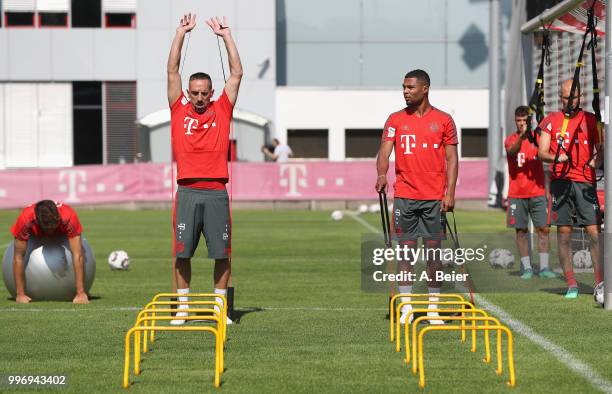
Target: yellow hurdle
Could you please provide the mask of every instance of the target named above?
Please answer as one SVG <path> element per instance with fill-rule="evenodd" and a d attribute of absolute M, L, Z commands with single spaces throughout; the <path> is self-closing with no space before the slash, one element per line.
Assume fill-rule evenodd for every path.
<path fill-rule="evenodd" d="M 405 293 L 403 294 L 397 294 L 391 297 L 389 306 L 390 316 L 390 341 L 393 342 L 394 340 L 394 321 L 396 320 L 394 312 L 396 300 L 400 297 L 426 298 L 435 296 L 433 295 L 421 293 L 412 294 L 410 293 Z M 436 294 L 435 297 L 441 298 L 454 299 L 461 301 L 466 301 L 462 294 Z M 396 318 L 399 320 L 399 317 Z"/>
<path fill-rule="evenodd" d="M 151 302 L 144 307 L 139 313 L 136 319 L 137 322 L 140 317 L 147 315 L 154 316 L 158 313 L 175 313 L 177 309 L 156 309 L 156 305 L 168 305 L 167 302 L 172 303 L 169 305 L 174 305 L 175 301 L 162 301 L 164 304 L 160 304 L 160 300 L 156 302 Z M 222 314 L 213 309 L 208 308 L 206 309 L 190 309 L 190 312 L 199 313 L 210 313 L 213 315 L 219 316 L 221 322 L 220 329 L 224 337 L 224 343 L 226 339 L 226 322 L 221 321 Z M 207 306 L 206 305 L 220 306 L 219 302 L 211 301 L 195 301 L 197 305 Z M 154 334 L 154 331 L 144 333 L 144 345 L 143 352 L 148 352 L 147 337 Z M 197 320 L 205 320 L 206 315 L 203 315 L 202 318 Z M 140 341 L 140 332 L 137 337 Z M 149 322 L 145 322 L 145 326 L 147 326 Z M 154 326 L 154 322 L 150 323 Z M 154 342 L 152 338 L 150 342 Z"/>
<path fill-rule="evenodd" d="M 471 313 L 473 317 L 477 314 L 487 317 L 489 316 L 487 312 L 481 309 L 430 309 L 422 308 L 420 309 L 413 309 L 408 312 L 407 318 L 416 313 L 425 313 L 429 311 L 436 312 L 450 312 L 461 313 L 461 316 L 465 316 L 466 313 Z M 409 365 L 411 360 L 410 356 L 411 352 L 410 341 L 410 325 L 406 324 L 404 327 L 405 344 L 406 352 L 406 357 L 405 361 Z M 487 363 L 491 362 L 490 347 L 489 332 L 485 330 L 485 358 L 482 360 Z M 438 319 L 438 317 L 429 317 L 425 316 L 414 320 L 416 321 L 412 323 L 413 331 L 415 331 L 416 327 L 415 323 L 425 320 Z M 412 347 L 414 355 L 416 346 L 416 340 L 413 335 L 413 343 Z M 474 343 L 472 347 L 472 353 L 476 350 Z M 462 326 L 465 327 L 465 322 L 462 321 Z M 465 333 L 465 328 L 461 331 Z M 412 362 L 416 363 L 416 359 Z"/>
<path fill-rule="evenodd" d="M 176 317 L 168 316 L 145 316 L 152 311 L 159 313 L 170 313 L 176 311 L 173 309 L 156 309 L 154 310 L 144 310 L 140 312 L 134 327 L 148 327 L 147 322 L 151 321 L 152 322 L 162 320 L 166 321 L 174 319 Z M 205 315 L 189 316 L 185 317 L 185 320 L 194 321 L 194 320 L 201 321 L 210 321 L 216 323 L 217 330 L 222 337 L 222 333 L 223 327 L 221 315 L 213 309 L 193 309 L 192 312 L 211 312 L 213 315 Z M 139 376 L 140 373 L 140 361 L 141 357 L 140 332 L 134 334 L 134 373 Z M 221 371 L 223 372 L 224 368 L 223 357 L 223 351 L 221 354 Z M 149 332 L 156 332 L 155 328 L 159 326 L 151 325 L 152 330 Z M 146 353 L 146 350 L 142 351 Z"/>
<path fill-rule="evenodd" d="M 212 333 L 215 337 L 215 360 L 214 387 L 216 388 L 220 387 L 221 381 L 220 379 L 222 358 L 222 338 L 218 330 L 213 327 L 207 326 L 167 326 L 149 327 L 140 326 L 131 328 L 127 333 L 125 339 L 125 357 L 124 366 L 123 387 L 127 389 L 129 385 L 130 347 L 130 337 L 136 332 L 157 330 L 155 331 L 206 331 Z M 152 317 L 147 317 L 143 319 L 155 319 Z M 174 318 L 168 315 L 167 319 L 172 319 Z"/>
<path fill-rule="evenodd" d="M 473 309 L 475 310 L 470 310 L 470 312 L 482 311 L 485 315 L 478 318 L 474 312 L 472 317 L 467 316 L 457 317 L 450 316 L 442 318 L 439 320 L 450 321 L 461 321 L 462 331 L 468 329 L 464 323 L 466 320 L 472 322 L 472 336 L 475 337 L 476 333 L 475 327 L 477 326 L 477 321 L 482 317 L 491 319 L 497 325 L 501 325 L 498 319 L 487 315 L 485 311 Z M 418 325 L 423 321 L 430 319 L 426 317 L 419 317 L 413 322 L 412 329 L 412 370 L 413 374 L 417 374 L 417 335 Z M 490 362 L 490 346 L 488 332 L 486 330 L 485 341 L 485 359 L 482 361 Z M 498 330 L 497 335 L 497 351 L 499 356 L 501 352 L 501 334 Z M 501 374 L 502 369 L 501 358 L 498 357 L 496 373 Z M 485 326 L 488 326 L 489 320 L 485 320 Z M 475 345 L 473 345 L 472 352 L 476 351 Z"/>
<path fill-rule="evenodd" d="M 172 293 L 158 293 L 152 298 L 151 302 L 157 302 L 161 298 L 175 298 L 180 296 L 183 297 L 209 298 L 214 298 L 218 297 L 222 299 L 224 304 L 222 310 L 225 318 L 224 321 L 224 325 L 226 324 L 227 316 L 227 298 L 223 295 L 212 293 L 190 293 L 186 294 Z M 150 339 L 153 343 L 155 335 L 154 332 L 150 332 Z M 145 344 L 146 342 L 146 337 L 149 332 L 145 332 Z M 176 301 L 179 304 L 187 304 L 184 302 L 180 302 Z M 226 338 L 226 334 L 224 332 L 224 342 Z M 144 309 L 149 309 L 146 305 Z M 151 323 L 154 324 L 154 322 Z"/>
<path fill-rule="evenodd" d="M 396 345 L 396 352 L 400 352 L 401 348 L 400 314 L 401 308 L 405 305 L 428 305 L 433 304 L 440 305 L 444 306 L 444 305 L 460 307 L 464 307 L 468 309 L 475 309 L 474 305 L 467 301 L 438 301 L 434 302 L 430 301 L 402 301 L 396 306 L 395 315 L 396 315 L 395 319 Z M 472 352 L 476 351 L 476 332 L 472 331 Z M 462 331 L 461 340 L 463 343 L 465 340 L 465 331 Z"/>
<path fill-rule="evenodd" d="M 188 301 L 184 302 L 176 301 L 151 301 L 142 309 L 147 311 L 153 316 L 155 316 L 156 310 L 156 306 L 166 306 L 183 304 L 184 305 L 212 305 L 220 308 L 221 317 L 221 322 L 219 325 L 221 329 L 221 333 L 223 337 L 223 341 L 225 342 L 227 337 L 227 326 L 226 328 L 227 313 L 225 309 L 216 301 Z M 155 329 L 144 333 L 144 352 L 148 351 L 147 337 L 150 336 L 151 344 L 154 340 Z M 198 319 L 186 319 L 183 317 L 177 319 L 184 320 L 206 320 L 204 315 L 201 316 L 195 316 L 200 318 Z M 155 326 L 155 320 L 150 322 L 151 326 Z M 175 308 L 173 312 L 178 311 Z M 140 332 L 138 335 L 140 341 Z M 145 323 L 145 327 L 149 324 Z"/>
<path fill-rule="evenodd" d="M 498 336 L 501 331 L 506 332 L 507 340 L 507 351 L 509 374 L 509 379 L 507 383 L 510 387 L 515 387 L 516 381 L 514 368 L 513 347 L 513 339 L 511 331 L 506 326 L 500 325 L 493 325 L 489 326 L 483 325 L 472 327 L 469 326 L 465 329 L 474 330 L 498 330 Z M 423 341 L 425 334 L 431 331 L 456 331 L 464 329 L 460 326 L 427 326 L 420 331 L 418 338 L 419 386 L 422 390 L 425 386 L 424 358 L 423 351 Z M 489 317 L 468 317 L 464 319 L 475 319 L 483 321 L 494 321 L 494 319 Z M 498 356 L 501 360 L 501 341 L 499 341 L 498 350 Z M 501 375 L 501 370 L 497 373 Z"/>

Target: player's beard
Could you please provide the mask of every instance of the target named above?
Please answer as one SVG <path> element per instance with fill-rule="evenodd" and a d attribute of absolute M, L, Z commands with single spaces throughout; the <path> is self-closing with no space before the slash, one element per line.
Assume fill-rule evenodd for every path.
<path fill-rule="evenodd" d="M 419 106 L 422 101 L 422 100 L 417 101 L 417 100 L 406 98 L 405 97 L 406 106 L 410 108 L 415 108 Z"/>
<path fill-rule="evenodd" d="M 194 108 L 195 112 L 199 114 L 203 114 L 205 112 L 206 108 L 206 106 L 204 105 L 194 105 Z"/>

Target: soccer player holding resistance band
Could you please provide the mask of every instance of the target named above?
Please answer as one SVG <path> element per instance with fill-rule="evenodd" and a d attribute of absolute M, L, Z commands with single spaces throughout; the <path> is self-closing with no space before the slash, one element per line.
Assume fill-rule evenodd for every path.
<path fill-rule="evenodd" d="M 167 66 L 168 86 L 168 100 L 171 110 L 171 133 L 173 154 L 177 164 L 177 179 L 178 187 L 174 208 L 174 229 L 173 252 L 175 257 L 174 278 L 178 294 L 188 294 L 191 278 L 191 260 L 199 241 L 200 233 L 204 234 L 208 250 L 208 257 L 215 260 L 214 279 L 215 293 L 225 296 L 230 272 L 230 257 L 231 239 L 229 200 L 225 185 L 228 181 L 228 157 L 230 126 L 234 104 L 237 98 L 243 72 L 238 52 L 225 18 L 212 18 L 206 22 L 215 34 L 223 39 L 228 55 L 230 74 L 220 96 L 216 101 L 212 101 L 214 91 L 211 78 L 208 74 L 199 72 L 190 76 L 187 96 L 183 93 L 179 69 L 181 50 L 185 35 L 196 27 L 196 15 L 189 14 L 182 17 L 171 47 Z M 187 316 L 187 305 L 179 305 L 180 310 L 170 324 L 179 325 L 186 323 L 179 317 Z M 181 296 L 178 301 L 187 301 L 187 296 Z"/>
<path fill-rule="evenodd" d="M 454 209 L 454 197 L 458 171 L 457 140 L 455 123 L 450 115 L 432 106 L 428 98 L 431 79 L 424 70 L 413 70 L 406 74 L 402 85 L 406 107 L 390 115 L 384 127 L 382 139 L 377 159 L 377 179 L 375 188 L 378 193 L 386 188 L 390 154 L 395 147 L 395 163 L 396 179 L 394 187 L 394 228 L 400 244 L 413 248 L 417 247 L 418 238 L 422 238 L 426 248 L 440 248 L 444 230 L 443 213 Z M 434 258 L 427 261 L 429 301 L 438 302 L 442 282 L 436 280 L 436 272 L 442 270 L 442 265 L 438 255 Z M 398 270 L 402 273 L 412 272 L 412 261 L 398 261 Z M 399 293 L 412 293 L 413 282 L 399 282 Z M 400 321 L 404 323 L 411 306 L 406 304 L 402 309 Z M 443 320 L 431 319 L 430 324 L 443 324 Z M 428 312 L 428 316 L 433 317 L 439 316 L 437 312 Z M 429 304 L 429 309 L 438 309 L 438 304 Z M 401 297 L 402 302 L 410 301 L 410 297 Z"/>
<path fill-rule="evenodd" d="M 597 120 L 594 114 L 580 109 L 580 86 L 576 86 L 576 93 L 572 100 L 572 108 L 568 108 L 572 87 L 572 80 L 565 80 L 560 87 L 563 108 L 569 110 L 569 121 L 566 130 L 561 130 L 565 115 L 563 111 L 553 112 L 543 119 L 539 126 L 542 131 L 540 139 L 538 155 L 543 162 L 553 163 L 552 168 L 550 213 L 551 223 L 557 226 L 558 249 L 560 262 L 563 269 L 568 287 L 565 297 L 571 299 L 576 298 L 578 294 L 578 285 L 574 275 L 571 254 L 571 240 L 572 226 L 575 224 L 584 228 L 590 243 L 589 247 L 594 269 L 596 285 L 602 282 L 603 274 L 600 260 L 601 254 L 599 237 L 601 220 L 600 210 L 594 182 L 595 176 L 595 169 L 600 164 L 602 147 L 597 128 Z M 575 211 L 575 223 L 572 217 Z"/>

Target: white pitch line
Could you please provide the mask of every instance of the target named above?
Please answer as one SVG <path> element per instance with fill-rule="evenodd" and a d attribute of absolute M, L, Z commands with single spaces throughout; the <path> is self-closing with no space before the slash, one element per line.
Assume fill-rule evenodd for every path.
<path fill-rule="evenodd" d="M 45 312 L 86 312 L 93 311 L 91 312 L 110 311 L 136 311 L 142 309 L 142 307 L 122 307 L 100 308 L 92 308 L 85 306 L 82 308 L 51 308 L 47 309 L 41 308 L 30 308 L 24 305 L 23 307 L 19 308 L 8 308 L 0 309 L 0 313 L 15 312 L 38 312 L 36 313 Z"/>
<path fill-rule="evenodd" d="M 376 233 L 378 233 L 380 230 L 376 228 L 366 221 L 353 212 L 346 212 L 348 216 L 349 216 L 370 230 Z"/>
<path fill-rule="evenodd" d="M 546 338 L 537 333 L 530 327 L 524 323 L 514 318 L 502 308 L 490 302 L 480 295 L 474 294 L 477 304 L 483 306 L 516 332 L 520 334 L 550 354 L 569 369 L 589 382 L 595 388 L 607 394 L 612 394 L 612 383 L 607 380 L 596 372 L 592 367 L 574 356 L 564 348 L 555 344 Z M 378 232 L 376 228 L 361 218 L 348 211 L 348 216 L 363 225 L 371 231 Z"/>

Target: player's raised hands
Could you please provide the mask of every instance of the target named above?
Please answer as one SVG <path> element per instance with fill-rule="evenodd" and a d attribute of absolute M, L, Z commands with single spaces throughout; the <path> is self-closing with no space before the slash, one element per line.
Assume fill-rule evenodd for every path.
<path fill-rule="evenodd" d="M 227 24 L 227 19 L 224 15 L 221 19 L 221 17 L 215 16 L 217 17 L 213 17 L 206 21 L 207 25 L 210 27 L 215 34 L 222 37 L 231 33 L 229 31 L 229 27 Z"/>
<path fill-rule="evenodd" d="M 177 28 L 177 32 L 181 31 L 185 33 L 189 32 L 195 28 L 196 24 L 196 14 L 194 14 L 188 13 L 190 14 L 185 14 L 180 20 L 179 26 Z"/>

